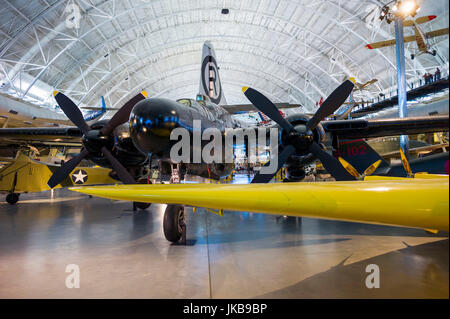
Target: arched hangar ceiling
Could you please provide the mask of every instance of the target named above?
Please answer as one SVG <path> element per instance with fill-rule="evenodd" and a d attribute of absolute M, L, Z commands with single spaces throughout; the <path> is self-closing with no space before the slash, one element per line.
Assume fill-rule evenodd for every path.
<path fill-rule="evenodd" d="M 377 12 L 381 1 L 340 0 L 72 0 L 1 0 L 5 3 L 0 9 L 0 90 L 47 107 L 55 104 L 50 93 L 55 89 L 63 91 L 80 104 L 95 106 L 103 94 L 109 106 L 118 107 L 137 92 L 145 88 L 151 96 L 162 96 L 170 98 L 194 97 L 198 91 L 201 50 L 204 41 L 210 40 L 215 47 L 225 95 L 229 103 L 248 103 L 239 88 L 245 85 L 254 87 L 263 92 L 276 102 L 293 102 L 302 104 L 311 111 L 321 96 L 327 96 L 343 79 L 353 76 L 361 83 L 376 77 L 379 81 L 367 91 L 358 93 L 364 98 L 373 98 L 383 91 L 395 89 L 395 47 L 373 50 L 365 49 L 368 42 L 391 39 L 394 35 L 393 24 L 380 23 Z M 448 71 L 448 36 L 432 39 L 437 55 L 422 55 L 413 60 L 406 58 L 407 78 L 419 77 L 427 70 L 433 70 L 438 66 Z M 448 26 L 448 2 L 444 0 L 424 0 L 420 15 L 435 14 L 439 17 L 424 26 L 425 31 Z M 415 42 L 406 46 L 408 57 L 415 47 Z M 229 14 L 222 14 L 223 7 L 229 9 Z"/>

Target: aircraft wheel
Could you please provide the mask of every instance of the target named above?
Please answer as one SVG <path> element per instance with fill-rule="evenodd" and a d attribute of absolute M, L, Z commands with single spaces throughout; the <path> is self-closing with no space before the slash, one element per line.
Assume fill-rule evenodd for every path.
<path fill-rule="evenodd" d="M 8 203 L 12 205 L 16 204 L 18 202 L 19 198 L 19 194 L 15 193 L 9 193 L 6 197 L 7 204 Z"/>
<path fill-rule="evenodd" d="M 144 210 L 151 206 L 151 203 L 135 202 L 134 203 L 135 207 L 139 209 Z"/>
<path fill-rule="evenodd" d="M 436 50 L 433 50 L 432 53 L 433 56 L 436 56 L 437 52 Z"/>
<path fill-rule="evenodd" d="M 144 210 L 151 206 L 151 203 L 135 202 L 134 203 L 135 207 L 139 209 Z M 137 182 L 140 184 L 153 184 L 149 181 L 147 181 L 147 179 L 142 179 Z"/>
<path fill-rule="evenodd" d="M 415 56 L 414 54 L 411 54 L 411 59 L 414 60 Z"/>
<path fill-rule="evenodd" d="M 163 228 L 164 234 L 167 240 L 171 242 L 176 242 L 180 240 L 182 235 L 182 227 L 184 224 L 185 220 L 184 207 L 181 205 L 168 205 L 165 211 L 163 221 Z"/>

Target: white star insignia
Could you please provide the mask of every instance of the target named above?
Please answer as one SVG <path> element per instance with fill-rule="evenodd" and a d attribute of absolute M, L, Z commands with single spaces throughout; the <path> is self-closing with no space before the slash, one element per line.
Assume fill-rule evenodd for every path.
<path fill-rule="evenodd" d="M 82 171 L 83 170 L 79 170 L 71 176 L 73 176 L 74 179 L 75 177 L 74 183 L 85 183 L 86 179 L 87 176 L 89 176 Z"/>

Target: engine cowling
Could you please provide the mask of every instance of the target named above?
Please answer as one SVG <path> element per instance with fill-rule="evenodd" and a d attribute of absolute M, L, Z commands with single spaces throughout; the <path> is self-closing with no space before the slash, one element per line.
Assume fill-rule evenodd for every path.
<path fill-rule="evenodd" d="M 308 157 L 310 154 L 308 147 L 311 141 L 316 141 L 319 145 L 323 143 L 325 136 L 325 132 L 323 128 L 320 124 L 315 127 L 312 131 L 307 131 L 306 124 L 311 117 L 305 114 L 297 113 L 286 117 L 286 120 L 290 122 L 294 127 L 296 131 L 300 134 L 302 140 L 300 143 L 302 147 L 299 148 L 293 156 L 298 157 Z M 282 129 L 282 128 L 278 126 L 279 132 L 279 143 L 282 147 L 289 138 L 289 134 Z"/>

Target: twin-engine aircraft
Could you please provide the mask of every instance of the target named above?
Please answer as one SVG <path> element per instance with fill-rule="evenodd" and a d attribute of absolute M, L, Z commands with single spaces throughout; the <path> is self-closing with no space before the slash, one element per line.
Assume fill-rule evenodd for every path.
<path fill-rule="evenodd" d="M 436 55 L 436 50 L 431 50 L 431 46 L 428 40 L 432 38 L 444 35 L 449 34 L 449 28 L 445 28 L 428 32 L 424 32 L 419 26 L 419 25 L 433 20 L 437 17 L 434 15 L 426 16 L 420 17 L 414 20 L 407 20 L 402 23 L 404 27 L 414 27 L 414 35 L 404 37 L 404 43 L 416 41 L 417 45 L 419 54 L 423 54 L 425 53 L 430 54 L 434 56 Z M 394 46 L 397 40 L 394 39 L 372 43 L 365 45 L 369 49 L 376 49 L 389 46 Z M 415 58 L 416 54 L 412 54 L 411 59 Z"/>
<path fill-rule="evenodd" d="M 203 207 L 223 217 L 223 210 L 248 211 L 268 214 L 318 218 L 419 228 L 436 234 L 439 230 L 449 231 L 449 175 L 437 175 L 418 173 L 414 174 L 406 157 L 402 152 L 402 161 L 407 177 L 370 176 L 381 166 L 382 158 L 376 161 L 361 174 L 349 163 L 340 157 L 335 161 L 316 149 L 320 147 L 314 140 L 310 129 L 318 125 L 317 118 L 327 113 L 322 109 L 305 124 L 293 125 L 282 117 L 275 106 L 263 95 L 256 90 L 245 87 L 242 91 L 254 105 L 279 125 L 284 132 L 284 146 L 279 156 L 277 168 L 281 168 L 291 155 L 307 150 L 319 158 L 327 169 L 335 178 L 337 182 L 299 183 L 282 183 L 268 184 L 273 175 L 257 174 L 251 185 L 224 185 L 198 184 L 168 185 L 128 185 L 70 188 L 74 191 L 115 200 L 126 200 L 168 204 L 170 215 L 177 216 L 174 220 L 164 217 L 164 234 L 169 241 L 178 241 L 182 236 L 182 228 L 184 224 L 184 206 Z M 335 91 L 330 97 L 337 99 L 344 96 Z M 369 153 L 371 149 L 364 150 L 358 147 L 358 152 Z M 360 140 L 363 148 L 368 146 L 364 141 Z M 174 227 L 179 231 L 169 231 Z M 393 172 L 391 167 L 387 172 Z M 448 152 L 446 156 L 448 166 Z"/>
<path fill-rule="evenodd" d="M 194 134 L 202 133 L 207 129 L 213 127 L 220 130 L 223 139 L 228 128 L 245 128 L 246 124 L 233 119 L 221 104 L 225 103 L 214 51 L 210 43 L 206 42 L 203 48 L 201 71 L 200 90 L 197 99 L 181 99 L 177 101 L 161 98 L 147 98 L 146 93 L 139 93 L 118 110 L 109 121 L 100 121 L 91 125 L 87 124 L 77 106 L 61 92 L 55 92 L 55 98 L 61 108 L 67 116 L 77 127 L 64 128 L 0 129 L 0 138 L 28 137 L 30 141 L 34 138 L 51 138 L 55 139 L 74 138 L 81 139 L 83 146 L 79 155 L 62 165 L 49 180 L 48 185 L 54 187 L 62 182 L 83 159 L 89 159 L 100 166 L 113 169 L 119 180 L 128 185 L 148 182 L 152 162 L 157 161 L 161 173 L 178 174 L 178 179 L 183 179 L 185 175 L 194 175 L 218 180 L 229 175 L 233 168 L 233 163 L 193 163 L 189 161 L 176 163 L 171 158 L 170 153 L 172 146 L 179 142 L 170 139 L 171 132 L 178 128 L 186 128 L 192 140 Z M 392 135 L 406 135 L 448 130 L 449 117 L 438 117 L 374 120 L 322 121 L 333 113 L 345 102 L 355 85 L 348 79 L 334 90 L 312 117 L 299 112 L 284 119 L 275 105 L 255 89 L 245 88 L 245 94 L 256 108 L 274 121 L 279 131 L 278 170 L 284 165 L 287 170 L 287 180 L 293 182 L 302 180 L 305 176 L 304 166 L 319 160 L 330 174 L 338 181 L 351 181 L 355 180 L 335 157 L 326 151 L 323 143 L 327 140 L 331 141 L 334 148 L 338 148 L 340 139 L 356 139 Z M 164 232 L 168 241 L 178 241 L 181 235 L 180 230 L 184 220 L 184 210 L 177 205 L 167 205 L 164 218 Z M 252 183 L 268 183 L 275 174 L 261 174 L 255 176 Z M 143 197 L 136 201 L 140 208 L 146 208 L 154 199 L 147 200 Z M 193 142 L 189 144 L 190 154 L 202 152 Z M 194 120 L 200 120 L 201 127 L 195 127 Z"/>

